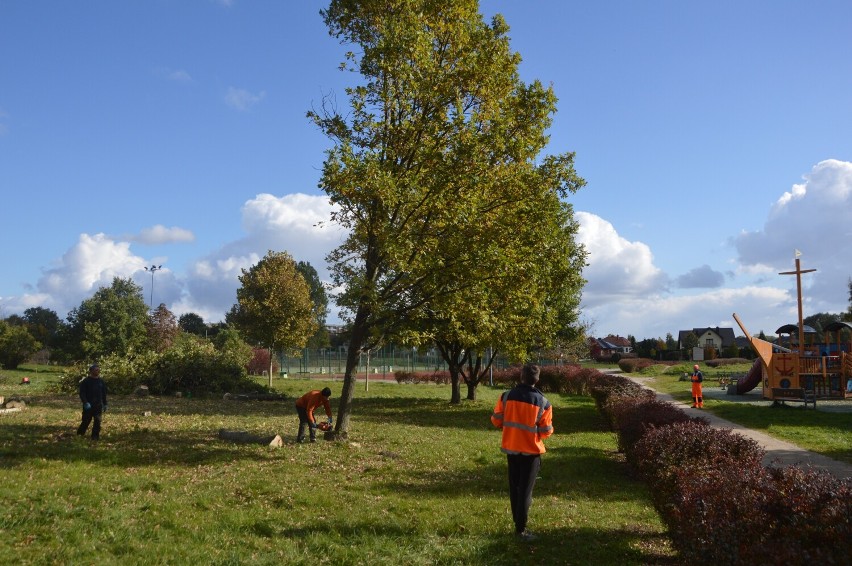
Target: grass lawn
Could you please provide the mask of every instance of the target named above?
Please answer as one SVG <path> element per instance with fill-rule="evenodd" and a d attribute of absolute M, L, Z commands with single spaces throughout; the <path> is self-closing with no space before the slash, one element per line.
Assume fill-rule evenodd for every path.
<path fill-rule="evenodd" d="M 755 397 L 756 404 L 705 397 L 705 409 L 725 419 L 762 432 L 809 450 L 848 463 L 852 463 L 852 412 L 829 412 L 806 409 L 800 405 L 773 407 L 771 401 Z M 689 382 L 678 381 L 684 369 L 680 366 L 665 372 L 662 366 L 653 366 L 636 375 L 649 378 L 646 384 L 657 391 L 671 394 L 674 398 L 688 403 L 691 398 Z M 751 364 L 724 367 L 717 370 L 702 368 L 705 377 L 704 390 L 718 388 L 718 374 L 746 373 Z M 852 408 L 852 400 L 840 401 Z"/>
<path fill-rule="evenodd" d="M 36 378 L 31 386 L 18 386 L 19 375 L 2 372 L 0 396 L 26 395 L 30 403 L 25 411 L 0 415 L 0 466 L 4 483 L 0 511 L 0 549 L 5 563 L 126 564 L 671 564 L 676 562 L 645 485 L 630 477 L 611 434 L 589 398 L 552 395 L 556 433 L 549 441 L 531 512 L 530 528 L 542 536 L 532 544 L 515 540 L 506 492 L 506 462 L 499 450 L 499 433 L 488 421 L 498 390 L 480 386 L 480 400 L 451 407 L 449 387 L 376 383 L 357 388 L 349 442 L 293 443 L 298 421 L 291 401 L 224 401 L 217 399 L 111 396 L 99 444 L 75 436 L 80 404 L 74 395 L 54 394 Z M 227 443 L 216 438 L 220 428 L 285 437 L 282 448 Z M 293 398 L 311 388 L 330 385 L 334 410 L 341 382 L 275 379 L 276 387 Z"/>

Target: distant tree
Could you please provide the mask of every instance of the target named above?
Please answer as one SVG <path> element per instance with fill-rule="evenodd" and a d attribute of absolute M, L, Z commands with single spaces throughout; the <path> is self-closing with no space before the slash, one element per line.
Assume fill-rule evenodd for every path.
<path fill-rule="evenodd" d="M 299 261 L 296 265 L 297 270 L 302 274 L 310 289 L 310 296 L 314 305 L 317 324 L 317 331 L 309 340 L 307 346 L 311 348 L 324 348 L 330 346 L 330 338 L 326 323 L 329 299 L 325 287 L 321 281 L 315 268 L 309 262 Z"/>
<path fill-rule="evenodd" d="M 242 367 L 247 367 L 253 355 L 253 348 L 243 340 L 238 330 L 227 326 L 222 326 L 211 339 L 216 349 L 226 358 L 234 361 Z"/>
<path fill-rule="evenodd" d="M 115 277 L 110 287 L 102 287 L 90 298 L 83 301 L 80 306 L 70 311 L 67 317 L 67 339 L 66 346 L 73 357 L 80 360 L 94 360 L 111 353 L 122 356 L 137 351 L 145 351 L 147 339 L 148 306 L 142 296 L 142 288 L 130 279 Z"/>
<path fill-rule="evenodd" d="M 690 354 L 693 348 L 697 347 L 699 343 L 699 338 L 694 332 L 690 331 L 684 336 L 683 341 L 683 349 L 686 350 L 687 354 Z"/>
<path fill-rule="evenodd" d="M 207 336 L 207 332 L 208 328 L 201 316 L 193 312 L 189 312 L 181 315 L 178 319 L 178 326 L 185 332 L 203 337 Z"/>
<path fill-rule="evenodd" d="M 677 342 L 671 333 L 667 333 L 665 341 L 666 347 L 667 350 L 672 351 L 677 350 Z"/>
<path fill-rule="evenodd" d="M 41 343 L 44 348 L 52 348 L 56 345 L 57 337 L 62 322 L 56 312 L 50 309 L 41 307 L 33 307 L 25 310 L 23 317 L 32 336 Z"/>
<path fill-rule="evenodd" d="M 242 334 L 250 343 L 270 349 L 269 387 L 272 383 L 274 352 L 279 350 L 292 354 L 305 347 L 309 337 L 315 333 L 318 325 L 314 304 L 311 300 L 309 287 L 289 253 L 269 251 L 266 256 L 248 270 L 243 269 L 240 278 L 241 286 L 237 291 L 237 302 L 229 313 L 230 317 Z"/>
<path fill-rule="evenodd" d="M 809 316 L 803 319 L 803 324 L 810 326 L 816 331 L 818 337 L 817 341 L 821 341 L 825 326 L 831 323 L 836 322 L 841 320 L 842 314 L 821 313 L 817 313 Z"/>
<path fill-rule="evenodd" d="M 852 278 L 849 278 L 848 282 L 848 286 L 849 294 L 848 301 L 849 303 L 848 308 L 843 318 L 846 321 L 852 321 Z"/>
<path fill-rule="evenodd" d="M 171 347 L 175 339 L 181 330 L 173 313 L 168 309 L 164 303 L 161 303 L 151 314 L 147 323 L 148 341 L 150 349 L 160 353 Z"/>
<path fill-rule="evenodd" d="M 43 346 L 36 340 L 30 333 L 26 326 L 20 325 L 11 325 L 4 321 L 0 320 L 0 366 L 4 369 L 15 369 L 22 363 L 26 361 Z"/>

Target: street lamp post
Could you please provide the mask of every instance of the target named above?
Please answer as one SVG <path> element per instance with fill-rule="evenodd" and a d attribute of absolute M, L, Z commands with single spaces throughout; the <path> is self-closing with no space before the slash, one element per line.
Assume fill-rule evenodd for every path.
<path fill-rule="evenodd" d="M 154 279 L 154 273 L 157 271 L 162 269 L 162 265 L 156 266 L 158 265 L 153 265 L 149 267 L 147 266 L 143 268 L 147 271 L 150 271 L 151 275 L 152 283 L 151 288 L 149 308 L 153 309 L 153 301 Z"/>

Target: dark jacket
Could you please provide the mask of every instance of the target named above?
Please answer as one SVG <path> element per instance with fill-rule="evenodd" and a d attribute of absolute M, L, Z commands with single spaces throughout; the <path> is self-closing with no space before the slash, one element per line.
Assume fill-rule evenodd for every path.
<path fill-rule="evenodd" d="M 101 408 L 107 404 L 107 388 L 105 383 L 102 378 L 85 377 L 80 383 L 79 388 L 79 394 L 80 398 L 83 403 L 90 403 L 92 407 L 96 409 Z"/>

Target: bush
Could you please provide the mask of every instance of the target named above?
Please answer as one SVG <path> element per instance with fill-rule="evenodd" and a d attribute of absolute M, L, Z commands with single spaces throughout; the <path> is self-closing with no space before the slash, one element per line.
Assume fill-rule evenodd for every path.
<path fill-rule="evenodd" d="M 716 368 L 730 365 L 747 364 L 752 364 L 753 362 L 744 358 L 720 358 L 718 359 L 710 360 L 706 362 L 707 367 Z"/>
<path fill-rule="evenodd" d="M 621 370 L 626 373 L 635 373 L 656 363 L 654 361 L 646 358 L 625 358 L 620 360 L 618 365 Z"/>
<path fill-rule="evenodd" d="M 730 457 L 712 465 L 712 469 L 702 472 L 693 466 L 676 471 L 677 496 L 671 500 L 666 519 L 673 543 L 686 564 L 851 564 L 848 542 L 852 534 L 852 481 L 838 479 L 825 472 L 808 471 L 795 467 L 768 469 L 757 466 L 745 466 Z"/>
<path fill-rule="evenodd" d="M 227 351 L 219 351 L 208 341 L 191 337 L 177 340 L 169 349 L 161 353 L 149 352 L 133 356 L 107 355 L 100 360 L 101 373 L 106 382 L 110 393 L 132 393 L 139 385 L 147 385 L 152 394 L 166 394 L 180 391 L 199 395 L 209 393 L 265 391 L 264 387 L 246 378 L 243 359 Z M 87 364 L 78 363 L 67 368 L 60 376 L 59 385 L 61 391 L 71 392 L 76 391 L 79 383 L 87 372 Z"/>
<path fill-rule="evenodd" d="M 609 407 L 609 413 L 618 435 L 618 446 L 620 451 L 629 452 L 633 446 L 648 430 L 673 424 L 686 422 L 691 419 L 685 412 L 670 403 L 651 398 L 620 398 L 611 399 Z M 700 420 L 706 425 L 708 421 Z"/>
<path fill-rule="evenodd" d="M 611 399 L 620 398 L 629 398 L 633 397 L 637 398 L 650 399 L 655 397 L 655 393 L 651 390 L 644 388 L 632 381 L 620 375 L 602 374 L 596 378 L 591 390 L 591 395 L 595 400 L 597 408 L 612 422 L 612 418 L 609 413 L 608 407 Z"/>
<path fill-rule="evenodd" d="M 398 383 L 415 384 L 420 384 L 429 383 L 433 384 L 446 385 L 451 383 L 451 378 L 449 372 L 444 370 L 437 370 L 433 371 L 394 371 L 394 378 Z"/>

